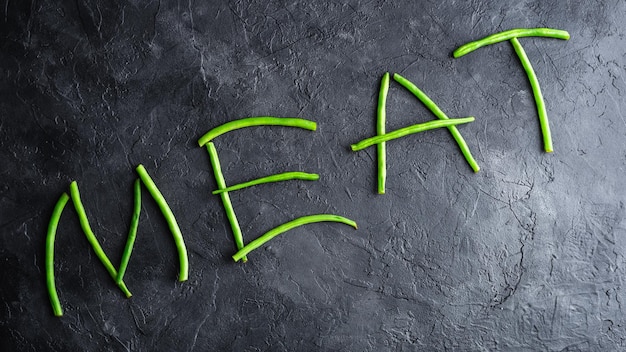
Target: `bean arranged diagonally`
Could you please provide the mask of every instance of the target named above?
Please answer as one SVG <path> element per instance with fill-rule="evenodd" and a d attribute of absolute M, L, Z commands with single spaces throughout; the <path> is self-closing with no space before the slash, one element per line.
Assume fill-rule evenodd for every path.
<path fill-rule="evenodd" d="M 315 131 L 317 126 L 317 124 L 313 121 L 299 118 L 263 116 L 264 117 L 252 117 L 240 119 L 228 122 L 217 127 L 209 131 L 198 140 L 199 146 L 203 146 L 218 136 L 231 131 L 238 129 L 255 126 L 266 126 L 273 125 L 278 126 L 295 127 Z"/>
<path fill-rule="evenodd" d="M 571 38 L 567 31 L 549 28 L 517 28 L 493 34 L 476 41 L 469 42 L 459 47 L 453 52 L 453 56 L 456 58 L 460 57 L 485 46 L 509 40 L 513 38 L 528 37 L 548 37 L 557 39 L 568 40 Z"/>
<path fill-rule="evenodd" d="M 116 279 L 116 283 L 120 284 L 123 280 L 132 252 L 134 244 L 136 237 L 141 209 L 141 184 L 138 178 L 134 183 L 134 205 L 133 212 L 131 220 L 129 232 L 127 240 L 122 256 Z"/>
<path fill-rule="evenodd" d="M 139 164 L 136 169 L 140 179 L 156 202 L 164 217 L 173 236 L 179 257 L 179 276 L 178 280 L 181 282 L 188 280 L 188 273 L 189 269 L 188 258 L 185 242 L 177 222 L 167 202 L 154 182 L 147 172 L 143 165 Z"/>
<path fill-rule="evenodd" d="M 257 185 L 268 183 L 285 181 L 297 179 L 298 180 L 314 181 L 319 179 L 319 175 L 314 173 L 296 172 L 284 172 L 286 173 L 281 173 L 259 178 L 242 183 L 234 185 L 224 188 L 217 189 L 212 192 L 214 194 L 220 194 L 225 192 L 229 192 Z"/>
<path fill-rule="evenodd" d="M 227 217 L 229 221 L 237 249 L 240 250 L 244 247 L 243 236 L 235 213 L 230 199 L 228 191 L 220 193 Z M 226 184 L 221 170 L 221 166 L 216 148 L 212 142 L 208 142 L 206 146 L 214 173 L 218 190 L 226 189 Z M 248 259 L 244 256 L 242 261 L 246 262 Z"/>
<path fill-rule="evenodd" d="M 58 317 L 63 316 L 63 311 L 57 294 L 54 271 L 54 253 L 56 232 L 61 215 L 70 197 L 65 193 L 63 193 L 55 205 L 49 224 L 46 239 L 45 265 L 46 277 L 46 282 L 51 305 L 52 306 L 53 314 Z"/>
<path fill-rule="evenodd" d="M 384 135 L 386 131 L 386 104 L 389 87 L 389 83 L 390 77 L 389 72 L 386 72 L 381 79 L 378 101 L 376 131 L 377 135 Z M 386 176 L 386 142 L 382 142 L 377 145 L 378 169 L 378 194 L 385 194 Z"/>
<path fill-rule="evenodd" d="M 440 120 L 448 120 L 449 118 L 430 98 L 411 82 L 395 72 L 394 79 L 396 81 L 412 93 Z M 467 144 L 456 127 L 454 126 L 447 126 L 448 129 L 457 143 L 466 160 L 474 172 L 478 172 L 480 168 L 471 153 Z"/>
<path fill-rule="evenodd" d="M 91 228 L 85 211 L 82 203 L 78 186 L 76 181 L 73 181 L 70 185 L 70 193 L 76 211 L 78 215 L 79 221 L 84 233 L 85 234 L 95 253 L 98 258 L 104 266 L 114 281 L 117 279 L 117 271 L 101 247 Z M 131 297 L 132 295 L 123 281 L 117 285 L 127 297 Z"/>
<path fill-rule="evenodd" d="M 360 141 L 360 142 L 351 145 L 351 149 L 354 151 L 358 151 L 379 143 L 399 138 L 408 135 L 426 131 L 434 129 L 468 123 L 475 121 L 474 117 L 468 117 L 464 118 L 459 118 L 444 120 L 436 120 L 413 125 L 398 129 L 392 132 L 387 133 L 383 135 L 371 137 Z"/>
<path fill-rule="evenodd" d="M 258 248 L 270 240 L 278 235 L 297 227 L 308 224 L 320 222 L 337 222 L 346 224 L 355 228 L 356 229 L 358 225 L 354 221 L 341 216 L 330 214 L 317 214 L 315 215 L 304 216 L 283 224 L 267 232 L 245 246 L 232 256 L 234 260 L 238 261 L 254 250 Z"/>

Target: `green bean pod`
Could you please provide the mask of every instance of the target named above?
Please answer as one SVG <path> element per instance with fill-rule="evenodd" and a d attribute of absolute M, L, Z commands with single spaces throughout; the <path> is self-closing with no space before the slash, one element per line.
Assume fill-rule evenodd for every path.
<path fill-rule="evenodd" d="M 292 118 L 288 117 L 284 118 L 267 116 L 261 117 L 252 117 L 240 119 L 228 122 L 210 130 L 198 140 L 199 147 L 201 147 L 208 143 L 215 138 L 225 133 L 238 129 L 249 127 L 267 125 L 271 125 L 291 127 L 295 127 L 315 131 L 317 126 L 314 121 L 298 118 Z"/>
<path fill-rule="evenodd" d="M 253 186 L 268 183 L 285 181 L 297 179 L 299 180 L 314 181 L 319 179 L 319 175 L 314 173 L 296 172 L 285 172 L 255 179 L 250 181 L 215 190 L 212 193 L 216 195 L 221 193 L 234 191 Z"/>
<path fill-rule="evenodd" d="M 544 145 L 544 150 L 549 153 L 553 151 L 553 146 L 547 113 L 540 86 L 537 77 L 531 64 L 522 46 L 517 38 L 512 38 L 510 41 L 516 53 L 520 60 L 528 77 L 532 90 L 537 109 Z"/>
<path fill-rule="evenodd" d="M 378 136 L 371 137 L 360 141 L 360 142 L 351 145 L 351 150 L 356 151 L 361 150 L 376 144 L 383 142 L 388 141 L 409 135 L 434 129 L 468 123 L 475 121 L 474 117 L 467 117 L 465 118 L 459 118 L 444 120 L 435 120 L 409 126 Z"/>
<path fill-rule="evenodd" d="M 189 264 L 187 251 L 183 236 L 176 220 L 167 202 L 154 182 L 147 172 L 143 165 L 139 164 L 136 169 L 137 172 L 143 184 L 156 202 L 164 217 L 172 234 L 179 257 L 179 281 L 182 282 L 188 279 Z"/>
<path fill-rule="evenodd" d="M 521 28 L 517 29 L 513 29 L 493 34 L 479 40 L 470 42 L 463 45 L 458 48 L 453 52 L 453 56 L 456 58 L 460 57 L 485 46 L 505 41 L 511 40 L 512 38 L 529 37 L 548 37 L 558 39 L 567 40 L 571 37 L 567 31 L 548 28 Z"/>
<path fill-rule="evenodd" d="M 56 233 L 59 221 L 63 211 L 70 197 L 65 193 L 63 193 L 55 205 L 49 224 L 46 239 L 45 265 L 46 277 L 46 282 L 50 301 L 54 315 L 58 317 L 63 316 L 63 311 L 59 300 L 55 282 L 54 267 L 54 254 Z"/>
<path fill-rule="evenodd" d="M 243 236 L 235 213 L 229 196 L 229 191 L 220 193 L 227 217 L 229 221 L 237 249 L 240 250 L 244 247 Z M 206 147 L 210 157 L 210 160 L 214 173 L 218 190 L 226 189 L 225 181 L 221 170 L 221 166 L 216 148 L 212 142 L 208 142 Z M 247 257 L 243 256 L 243 262 L 247 262 Z"/>
<path fill-rule="evenodd" d="M 245 246 L 232 256 L 235 261 L 238 261 L 254 250 L 258 248 L 270 240 L 278 235 L 297 227 L 307 224 L 321 222 L 337 222 L 346 224 L 355 228 L 356 229 L 358 225 L 354 221 L 341 216 L 330 214 L 318 214 L 301 217 L 281 225 L 267 232 Z"/>
<path fill-rule="evenodd" d="M 378 100 L 376 129 L 377 135 L 384 135 L 386 131 L 386 104 L 389 86 L 390 75 L 388 71 L 382 76 L 380 87 Z M 379 194 L 385 194 L 385 189 L 387 172 L 386 167 L 386 142 L 382 142 L 377 145 L 378 169 L 378 175 L 377 182 Z"/>
<path fill-rule="evenodd" d="M 133 248 L 136 237 L 141 209 L 141 184 L 138 178 L 134 183 L 134 205 L 129 232 L 127 240 L 122 256 L 118 272 L 116 279 L 116 283 L 120 284 L 123 280 L 130 258 Z"/>

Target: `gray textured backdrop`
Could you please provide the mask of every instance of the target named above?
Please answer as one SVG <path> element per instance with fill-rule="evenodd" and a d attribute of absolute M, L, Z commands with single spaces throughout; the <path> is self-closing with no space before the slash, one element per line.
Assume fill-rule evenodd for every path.
<path fill-rule="evenodd" d="M 329 4 L 306 1 L 130 1 L 114 5 L 96 1 L 4 1 L 0 7 L 0 294 L 0 343 L 2 351 L 173 351 L 237 350 L 242 351 L 416 351 L 616 351 L 625 349 L 624 291 L 626 234 L 624 200 L 626 153 L 625 91 L 626 5 L 624 1 L 448 1 L 335 1 Z M 45 232 L 54 203 L 72 180 L 78 180 L 94 231 L 114 263 L 119 263 L 130 217 L 135 165 L 143 163 L 169 202 L 181 226 L 190 253 L 190 281 L 177 283 L 178 262 L 173 242 L 158 209 L 146 192 L 136 245 L 125 280 L 135 297 L 125 300 L 89 248 L 71 206 L 66 209 L 56 238 L 57 285 L 66 316 L 53 318 L 48 300 L 43 269 Z M 251 254 L 248 264 L 233 263 L 234 244 L 219 197 L 209 194 L 216 187 L 206 151 L 195 143 L 204 132 L 227 121 L 255 115 L 298 116 L 318 122 L 317 132 L 277 127 L 247 129 L 216 139 L 228 184 L 277 172 L 296 170 L 320 173 L 320 181 L 270 184 L 231 194 L 247 242 L 294 217 L 321 212 L 337 213 L 358 221 L 359 230 L 336 224 L 315 224 L 291 231 Z M 375 134 L 375 113 L 379 81 L 385 71 L 401 73 L 423 90 L 451 117 L 475 116 L 477 121 L 459 128 L 483 170 L 474 175 L 446 130 L 430 131 L 388 143 L 388 194 L 381 196 L 375 193 L 375 149 L 352 153 L 348 145 Z M 457 46 L 495 32 L 518 27 L 552 27 L 570 31 L 571 41 L 540 38 L 521 39 L 540 79 L 551 123 L 556 152 L 544 154 L 531 89 L 510 44 L 502 42 L 454 60 L 450 54 Z M 388 130 L 435 119 L 412 95 L 392 81 L 388 104 Z"/>

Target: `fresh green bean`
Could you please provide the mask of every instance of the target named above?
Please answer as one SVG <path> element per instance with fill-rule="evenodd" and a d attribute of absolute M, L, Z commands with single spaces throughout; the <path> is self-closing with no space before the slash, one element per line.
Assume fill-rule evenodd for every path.
<path fill-rule="evenodd" d="M 235 213 L 229 196 L 229 192 L 225 191 L 220 194 L 224 208 L 232 230 L 234 239 L 238 250 L 241 250 L 244 246 L 242 233 Z M 220 163 L 216 148 L 212 142 L 208 142 L 206 146 L 210 157 L 210 161 L 213 169 L 218 190 L 226 189 L 226 186 L 222 172 Z M 245 256 L 242 258 L 244 263 L 248 260 Z"/>
<path fill-rule="evenodd" d="M 76 211 L 78 215 L 80 224 L 83 230 L 97 257 L 105 267 L 111 277 L 115 281 L 117 277 L 117 271 L 103 250 L 93 232 L 90 226 L 85 210 L 81 201 L 80 193 L 78 187 L 77 182 L 73 181 L 70 185 L 70 193 Z M 123 281 L 118 286 L 129 299 L 132 295 Z"/>
<path fill-rule="evenodd" d="M 155 200 L 163 215 L 173 236 L 179 257 L 179 281 L 182 282 L 187 280 L 189 267 L 188 258 L 185 242 L 177 222 L 168 204 L 160 191 L 157 187 L 152 179 L 147 172 L 143 165 L 139 164 L 136 169 L 137 172 L 142 182 L 153 198 Z"/>
<path fill-rule="evenodd" d="M 49 224 L 46 239 L 46 252 L 45 263 L 47 288 L 53 312 L 55 316 L 59 317 L 63 315 L 63 311 L 59 300 L 55 282 L 54 267 L 54 249 L 56 233 L 59 221 L 63 211 L 70 197 L 65 193 L 63 193 L 57 202 L 54 208 Z"/>
<path fill-rule="evenodd" d="M 460 57 L 480 48 L 485 46 L 509 40 L 513 38 L 526 37 L 549 37 L 559 39 L 567 40 L 571 37 L 567 31 L 548 28 L 521 28 L 519 29 L 513 29 L 493 34 L 479 40 L 467 43 L 458 48 L 453 52 L 453 56 L 456 58 Z"/>
<path fill-rule="evenodd" d="M 258 238 L 248 244 L 232 256 L 235 261 L 238 261 L 252 251 L 258 248 L 270 240 L 278 235 L 297 227 L 307 224 L 321 222 L 340 222 L 351 226 L 356 229 L 358 225 L 354 221 L 341 216 L 329 214 L 317 214 L 315 215 L 304 216 L 283 224 L 267 232 Z"/>
<path fill-rule="evenodd" d="M 211 193 L 216 194 L 220 194 L 225 192 L 229 192 L 261 184 L 291 180 L 296 179 L 301 180 L 314 181 L 319 179 L 319 175 L 314 173 L 296 172 L 285 172 L 264 177 L 256 179 L 246 182 L 234 185 L 224 188 L 215 190 Z"/>
<path fill-rule="evenodd" d="M 386 131 L 386 103 L 389 86 L 389 72 L 387 72 L 382 76 L 379 94 L 377 112 L 377 135 L 384 135 Z M 377 145 L 378 169 L 378 194 L 385 194 L 386 176 L 386 142 L 382 142 Z"/>
<path fill-rule="evenodd" d="M 130 258 L 133 248 L 136 237 L 141 209 L 141 184 L 138 178 L 134 183 L 134 207 L 128 236 L 127 240 L 120 264 L 118 272 L 116 279 L 116 283 L 120 284 L 122 281 L 126 271 Z"/>
<path fill-rule="evenodd" d="M 264 116 L 262 117 L 252 117 L 231 121 L 221 125 L 209 131 L 198 140 L 199 146 L 203 146 L 218 136 L 234 130 L 248 127 L 266 125 L 274 125 L 290 127 L 295 127 L 315 131 L 316 129 L 316 123 L 309 120 L 298 118 L 285 118 Z"/>
<path fill-rule="evenodd" d="M 533 93 L 536 105 L 544 143 L 544 150 L 549 153 L 553 151 L 553 147 L 547 114 L 541 90 L 537 77 L 529 60 L 523 48 L 516 37 L 509 40 L 521 62 L 528 77 Z"/>
<path fill-rule="evenodd" d="M 396 81 L 412 93 L 440 120 L 448 120 L 449 118 L 430 98 L 411 82 L 395 72 L 394 79 Z M 466 160 L 474 172 L 478 172 L 480 168 L 471 153 L 467 144 L 456 127 L 454 126 L 448 126 L 448 129 L 457 143 Z"/>
<path fill-rule="evenodd" d="M 378 136 L 370 137 L 359 142 L 350 146 L 353 151 L 358 151 L 379 143 L 399 138 L 408 135 L 430 130 L 445 127 L 472 122 L 475 120 L 474 117 L 467 117 L 465 118 L 459 118 L 444 120 L 435 120 L 409 126 Z"/>

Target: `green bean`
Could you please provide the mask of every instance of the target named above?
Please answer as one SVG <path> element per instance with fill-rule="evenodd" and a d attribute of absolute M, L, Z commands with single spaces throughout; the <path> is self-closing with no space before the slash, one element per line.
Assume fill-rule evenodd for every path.
<path fill-rule="evenodd" d="M 217 127 L 209 131 L 198 140 L 199 146 L 203 146 L 218 136 L 234 130 L 248 127 L 266 125 L 274 125 L 290 127 L 295 127 L 315 131 L 316 129 L 316 123 L 309 120 L 298 118 L 284 118 L 265 116 L 263 117 L 252 117 L 231 121 Z"/>
<path fill-rule="evenodd" d="M 152 179 L 147 172 L 143 165 L 139 164 L 136 169 L 137 172 L 142 182 L 153 198 L 156 202 L 164 217 L 172 234 L 179 257 L 179 282 L 187 281 L 189 268 L 187 249 L 181 232 L 177 222 L 167 202 L 160 191 L 157 187 Z"/>
<path fill-rule="evenodd" d="M 513 37 L 510 41 L 526 72 L 532 89 L 537 109 L 541 129 L 544 143 L 544 150 L 549 153 L 553 151 L 553 147 L 548 119 L 544 101 L 537 77 L 529 60 L 523 48 L 517 39 Z"/>
<path fill-rule="evenodd" d="M 386 131 L 386 103 L 389 86 L 389 72 L 387 72 L 382 76 L 379 94 L 377 112 L 377 135 L 384 135 Z M 386 142 L 382 142 L 377 145 L 378 167 L 378 194 L 385 194 L 386 174 Z"/>
<path fill-rule="evenodd" d="M 448 120 L 449 118 L 431 99 L 409 80 L 396 73 L 394 76 L 394 80 L 396 81 L 412 93 L 440 120 Z M 448 129 L 457 143 L 466 160 L 474 172 L 478 172 L 480 168 L 471 153 L 467 144 L 456 127 L 454 126 L 448 126 Z"/>
<path fill-rule="evenodd" d="M 120 264 L 118 272 L 116 279 L 116 283 L 120 284 L 122 281 L 126 271 L 130 258 L 133 248 L 136 237 L 139 220 L 141 209 L 141 184 L 138 178 L 134 183 L 134 207 L 128 236 L 127 240 Z"/>
<path fill-rule="evenodd" d="M 105 267 L 112 279 L 116 281 L 117 275 L 117 271 L 103 250 L 93 232 L 90 226 L 85 210 L 81 201 L 80 193 L 78 187 L 77 182 L 73 181 L 70 185 L 70 193 L 76 211 L 78 215 L 80 224 L 83 230 L 97 257 Z M 123 281 L 118 286 L 129 299 L 132 295 Z"/>
<path fill-rule="evenodd" d="M 267 232 L 258 238 L 248 244 L 232 256 L 235 261 L 238 261 L 252 251 L 258 248 L 270 240 L 278 235 L 297 227 L 307 224 L 321 222 L 340 222 L 351 226 L 356 229 L 358 225 L 354 221 L 341 216 L 329 214 L 318 214 L 314 215 L 304 216 L 283 224 Z"/>
<path fill-rule="evenodd" d="M 559 39 L 567 40 L 571 37 L 567 31 L 548 28 L 522 28 L 520 29 L 513 29 L 493 34 L 479 40 L 467 43 L 458 48 L 453 52 L 453 56 L 456 58 L 460 57 L 480 48 L 485 46 L 509 40 L 513 38 L 526 37 L 549 37 Z"/>
<path fill-rule="evenodd" d="M 399 138 L 408 135 L 439 128 L 468 123 L 475 121 L 474 117 L 468 117 L 464 118 L 459 118 L 444 120 L 435 120 L 409 126 L 378 136 L 370 137 L 359 142 L 350 146 L 353 151 L 358 151 L 379 143 Z"/>
<path fill-rule="evenodd" d="M 55 316 L 59 317 L 63 315 L 63 311 L 59 300 L 55 282 L 54 267 L 54 249 L 56 233 L 59 221 L 63 211 L 70 197 L 65 193 L 63 193 L 55 205 L 49 224 L 46 239 L 46 253 L 45 262 L 46 280 L 49 297 L 53 312 Z"/>
<path fill-rule="evenodd" d="M 220 194 L 224 208 L 232 230 L 234 239 L 238 250 L 241 250 L 244 246 L 242 233 L 228 193 L 230 192 L 226 191 Z M 218 155 L 215 147 L 213 143 L 209 141 L 206 145 L 210 157 L 210 161 L 213 169 L 218 190 L 226 189 L 226 185 L 224 180 Z M 242 258 L 244 263 L 248 260 L 245 256 Z"/>
<path fill-rule="evenodd" d="M 229 192 L 242 189 L 248 187 L 273 182 L 277 182 L 291 180 L 296 179 L 301 180 L 314 181 L 319 179 L 319 175 L 314 173 L 296 172 L 285 172 L 264 177 L 256 179 L 246 182 L 234 185 L 224 188 L 215 190 L 211 193 L 216 194 L 220 194 L 225 192 Z"/>

